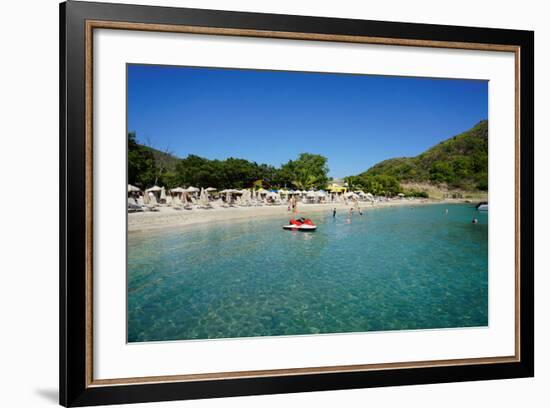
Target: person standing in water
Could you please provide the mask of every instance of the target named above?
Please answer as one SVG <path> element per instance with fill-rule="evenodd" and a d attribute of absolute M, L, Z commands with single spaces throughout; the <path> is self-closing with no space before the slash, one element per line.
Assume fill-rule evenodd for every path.
<path fill-rule="evenodd" d="M 449 211 L 446 207 L 445 212 L 445 214 L 448 215 Z"/>
<path fill-rule="evenodd" d="M 333 218 L 337 217 L 336 216 L 336 209 L 334 206 L 333 211 Z"/>
<path fill-rule="evenodd" d="M 353 198 L 355 210 L 362 216 L 363 215 L 359 206 L 359 203 L 357 198 L 355 197 Z"/>

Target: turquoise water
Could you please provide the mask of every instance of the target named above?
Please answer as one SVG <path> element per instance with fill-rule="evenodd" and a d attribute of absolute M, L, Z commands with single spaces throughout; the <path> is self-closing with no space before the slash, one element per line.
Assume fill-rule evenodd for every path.
<path fill-rule="evenodd" d="M 488 326 L 488 236 L 487 213 L 479 213 L 470 205 L 430 205 L 426 206 L 375 209 L 350 217 L 342 211 L 334 220 L 331 214 L 312 215 L 319 228 L 315 233 L 284 231 L 281 227 L 289 217 L 211 225 L 167 232 L 149 237 L 130 235 L 128 245 L 128 341 L 132 342 L 374 331 Z M 470 223 L 474 215 L 480 220 L 476 225 Z"/>

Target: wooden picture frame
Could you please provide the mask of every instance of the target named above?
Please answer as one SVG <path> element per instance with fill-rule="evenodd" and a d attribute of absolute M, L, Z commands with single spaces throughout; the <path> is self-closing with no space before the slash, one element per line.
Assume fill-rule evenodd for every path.
<path fill-rule="evenodd" d="M 111 4 L 70 1 L 60 5 L 60 304 L 60 403 L 65 406 L 79 406 L 312 391 L 525 377 L 534 376 L 534 145 L 534 32 L 524 31 L 296 16 Z M 515 113 L 516 155 L 515 160 L 516 222 L 516 300 L 516 353 L 512 356 L 345 366 L 315 367 L 239 372 L 97 380 L 93 377 L 93 282 L 92 278 L 93 240 L 93 120 L 92 79 L 93 31 L 101 28 L 128 30 L 326 41 L 337 43 L 355 43 L 514 52 L 516 61 L 516 102 Z"/>

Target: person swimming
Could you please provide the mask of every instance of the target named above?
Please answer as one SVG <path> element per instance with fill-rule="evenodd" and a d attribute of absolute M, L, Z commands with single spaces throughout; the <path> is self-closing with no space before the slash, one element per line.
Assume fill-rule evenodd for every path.
<path fill-rule="evenodd" d="M 472 224 L 477 224 L 478 223 L 478 219 L 477 218 L 473 218 L 472 220 Z"/>

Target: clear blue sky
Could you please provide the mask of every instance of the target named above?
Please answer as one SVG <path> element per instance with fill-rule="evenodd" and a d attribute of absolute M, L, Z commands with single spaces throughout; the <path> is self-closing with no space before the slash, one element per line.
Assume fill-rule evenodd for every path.
<path fill-rule="evenodd" d="M 436 143 L 468 129 L 488 116 L 488 83 L 483 81 L 393 77 L 358 75 L 156 66 L 128 65 L 128 130 L 136 132 L 138 140 L 181 157 L 193 154 L 211 159 L 240 158 L 279 166 L 303 152 L 321 154 L 327 157 L 331 176 L 336 178 L 360 173 L 380 161 L 394 157 L 417 155 Z"/>

